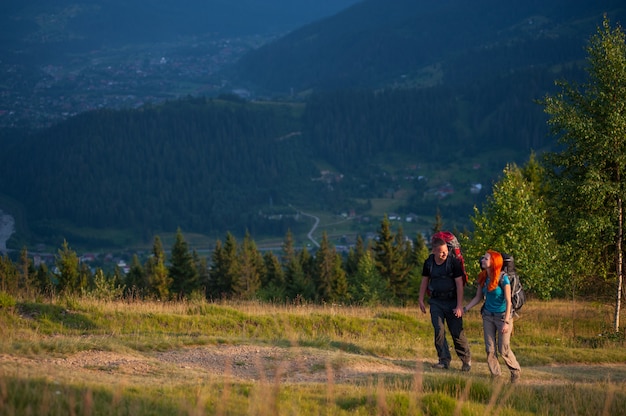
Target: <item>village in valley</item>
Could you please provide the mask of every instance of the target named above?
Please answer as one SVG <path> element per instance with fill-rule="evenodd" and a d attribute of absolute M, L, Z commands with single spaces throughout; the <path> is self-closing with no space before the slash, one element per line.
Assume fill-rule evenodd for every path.
<path fill-rule="evenodd" d="M 185 96 L 210 95 L 236 89 L 216 74 L 221 70 L 237 60 L 247 52 L 269 41 L 270 37 L 252 36 L 223 39 L 213 34 L 189 38 L 182 38 L 175 42 L 145 45 L 116 49 L 101 48 L 82 54 L 75 54 L 70 58 L 59 57 L 53 61 L 34 69 L 0 59 L 0 72 L 3 76 L 3 84 L 0 88 L 0 127 L 46 127 L 80 113 L 101 108 L 136 108 L 149 103 L 153 104 Z"/>

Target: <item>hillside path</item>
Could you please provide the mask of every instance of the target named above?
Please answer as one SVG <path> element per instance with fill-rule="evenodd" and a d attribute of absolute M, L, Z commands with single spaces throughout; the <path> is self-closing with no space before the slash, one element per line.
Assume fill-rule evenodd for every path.
<path fill-rule="evenodd" d="M 156 383 L 186 382 L 190 379 L 225 377 L 245 381 L 283 383 L 351 383 L 369 379 L 378 374 L 405 376 L 418 373 L 425 375 L 446 374 L 477 379 L 490 380 L 487 364 L 480 362 L 475 363 L 470 373 L 461 372 L 460 365 L 452 365 L 449 370 L 436 370 L 430 366 L 436 361 L 422 360 L 408 360 L 360 355 L 341 351 L 331 351 L 298 347 L 284 347 L 246 344 L 242 345 L 217 345 L 197 346 L 167 351 L 142 353 L 138 352 L 123 353 L 98 350 L 81 351 L 64 357 L 39 355 L 30 357 L 0 354 L 0 373 L 18 372 L 24 376 L 46 374 L 53 378 L 65 378 L 118 383 L 125 378 L 127 382 L 151 384 Z M 626 383 L 626 364 L 599 364 L 595 365 L 575 363 L 571 364 L 523 367 L 520 384 L 535 385 L 570 385 L 575 382 L 592 384 L 605 383 L 619 384 Z M 508 384 L 506 372 L 501 381 Z"/>

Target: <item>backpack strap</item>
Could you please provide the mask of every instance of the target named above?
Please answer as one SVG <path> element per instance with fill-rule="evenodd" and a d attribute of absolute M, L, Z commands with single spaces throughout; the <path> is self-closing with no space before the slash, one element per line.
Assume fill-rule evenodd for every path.
<path fill-rule="evenodd" d="M 506 275 L 507 276 L 509 277 L 509 283 L 510 281 L 510 277 L 506 272 L 502 271 L 500 275 L 499 284 L 499 285 L 504 292 L 504 288 L 505 284 L 504 285 L 502 277 Z M 510 286 L 511 286 L 510 282 L 509 285 Z"/>
<path fill-rule="evenodd" d="M 447 257 L 445 261 L 446 273 L 447 277 L 452 278 L 453 278 L 452 273 L 452 267 L 449 256 Z M 431 254 L 429 257 L 429 274 L 430 274 L 429 278 L 432 279 L 432 272 L 434 265 L 435 260 L 434 259 L 434 255 Z"/>

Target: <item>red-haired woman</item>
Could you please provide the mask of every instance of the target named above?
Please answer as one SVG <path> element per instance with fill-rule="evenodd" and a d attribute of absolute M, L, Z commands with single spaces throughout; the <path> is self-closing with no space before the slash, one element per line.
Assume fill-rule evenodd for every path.
<path fill-rule="evenodd" d="M 483 320 L 483 328 L 487 362 L 492 377 L 500 377 L 501 369 L 498 359 L 497 352 L 502 357 L 511 374 L 511 383 L 517 382 L 520 377 L 520 366 L 513 352 L 510 348 L 510 340 L 513 329 L 513 321 L 511 303 L 511 288 L 508 275 L 502 272 L 503 259 L 500 253 L 489 249 L 481 259 L 481 271 L 478 276 L 478 289 L 476 295 L 462 311 L 465 312 L 485 299 L 481 312 Z"/>

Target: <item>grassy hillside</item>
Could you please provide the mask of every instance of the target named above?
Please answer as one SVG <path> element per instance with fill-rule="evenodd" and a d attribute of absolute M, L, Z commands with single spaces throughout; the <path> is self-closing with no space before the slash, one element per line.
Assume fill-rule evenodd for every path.
<path fill-rule="evenodd" d="M 113 303 L 80 298 L 49 299 L 44 302 L 18 301 L 3 296 L 0 311 L 2 334 L 0 342 L 0 404 L 3 414 L 80 415 L 245 415 L 450 414 L 481 415 L 488 414 L 623 415 L 626 398 L 626 346 L 623 334 L 611 335 L 609 327 L 612 306 L 580 301 L 528 302 L 516 323 L 512 346 L 522 367 L 522 381 L 514 387 L 508 384 L 506 369 L 501 381 L 490 380 L 483 349 L 480 318 L 473 310 L 465 319 L 473 355 L 473 371 L 463 374 L 456 356 L 449 371 L 434 370 L 429 366 L 436 361 L 429 317 L 415 308 L 352 308 L 337 306 L 234 304 L 209 304 L 198 300 L 187 303 Z"/>

